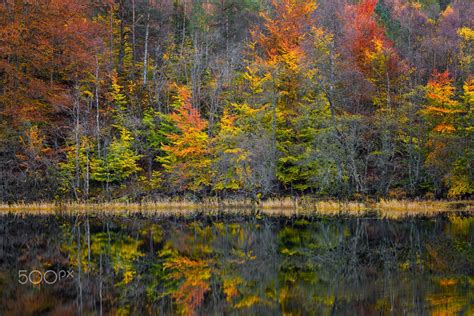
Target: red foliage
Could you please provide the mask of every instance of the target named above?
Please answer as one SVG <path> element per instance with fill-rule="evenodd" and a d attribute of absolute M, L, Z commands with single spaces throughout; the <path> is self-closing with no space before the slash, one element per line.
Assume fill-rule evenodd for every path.
<path fill-rule="evenodd" d="M 367 53 L 376 50 L 375 43 L 382 43 L 383 49 L 386 50 L 392 50 L 392 43 L 386 38 L 384 28 L 378 24 L 374 16 L 375 12 L 375 7 L 378 1 L 376 0 L 362 0 L 358 5 L 347 5 L 345 9 L 344 22 L 344 28 L 346 40 L 345 43 L 346 47 L 352 55 L 357 65 L 361 70 L 366 71 L 367 66 L 366 59 Z"/>
<path fill-rule="evenodd" d="M 92 70 L 95 64 L 95 53 L 100 47 L 101 28 L 99 24 L 93 21 L 88 3 L 80 0 L 52 0 L 47 2 L 27 1 L 8 1 L 0 4 L 0 29 L 2 30 L 0 38 L 0 71 L 4 72 L 3 79 L 4 93 L 0 97 L 0 102 L 5 105 L 3 113 L 12 118 L 14 123 L 19 125 L 26 121 L 42 123 L 47 123 L 53 119 L 53 115 L 71 106 L 71 89 L 74 83 L 84 78 L 87 73 Z"/>

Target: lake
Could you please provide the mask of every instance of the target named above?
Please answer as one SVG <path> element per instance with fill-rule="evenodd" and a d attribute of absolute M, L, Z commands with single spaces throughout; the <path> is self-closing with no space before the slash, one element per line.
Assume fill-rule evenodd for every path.
<path fill-rule="evenodd" d="M 474 315 L 474 216 L 466 214 L 442 214 L 435 217 L 406 217 L 398 219 L 384 219 L 375 214 L 363 216 L 280 216 L 227 214 L 223 215 L 208 215 L 196 213 L 185 216 L 147 216 L 138 214 L 131 216 L 105 215 L 19 215 L 5 214 L 0 216 L 0 315 L 149 315 L 171 315 L 175 314 L 196 315 L 376 315 L 385 314 L 408 315 Z"/>

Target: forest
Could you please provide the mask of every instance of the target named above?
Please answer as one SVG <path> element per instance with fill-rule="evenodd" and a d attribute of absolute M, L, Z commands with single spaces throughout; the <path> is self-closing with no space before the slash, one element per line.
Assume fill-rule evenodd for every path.
<path fill-rule="evenodd" d="M 466 0 L 259 0 L 4 0 L 0 2 L 0 202 L 72 200 L 87 201 L 123 200 L 128 201 L 174 197 L 201 199 L 205 197 L 258 199 L 304 195 L 335 199 L 388 198 L 459 199 L 472 197 L 474 193 L 474 74 L 474 2 Z"/>

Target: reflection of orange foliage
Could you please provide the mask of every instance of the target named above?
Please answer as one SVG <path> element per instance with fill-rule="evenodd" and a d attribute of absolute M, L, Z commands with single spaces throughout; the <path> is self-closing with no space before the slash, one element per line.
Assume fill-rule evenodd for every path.
<path fill-rule="evenodd" d="M 438 316 L 451 315 L 458 315 L 462 311 L 464 306 L 468 303 L 466 298 L 456 295 L 444 293 L 436 295 L 434 294 L 427 296 L 427 300 L 432 307 L 429 314 Z"/>
<path fill-rule="evenodd" d="M 193 260 L 186 257 L 179 257 L 168 260 L 164 265 L 166 269 L 172 269 L 173 271 L 170 275 L 171 278 L 175 280 L 184 280 L 178 288 L 172 295 L 173 299 L 175 299 L 180 308 L 185 315 L 194 315 L 196 310 L 201 304 L 203 302 L 205 293 L 209 290 L 209 280 L 211 276 L 210 269 L 207 262 L 203 260 Z"/>
<path fill-rule="evenodd" d="M 256 295 L 246 295 L 248 296 L 244 296 L 239 302 L 234 305 L 234 308 L 248 308 L 258 304 L 266 303 L 258 296 Z"/>
<path fill-rule="evenodd" d="M 441 279 L 439 280 L 439 284 L 444 287 L 452 286 L 457 284 L 459 282 L 455 279 L 451 279 L 445 278 L 447 279 Z"/>
<path fill-rule="evenodd" d="M 189 279 L 187 279 L 172 296 L 183 309 L 183 314 L 188 315 L 195 315 L 195 309 L 200 306 L 204 299 L 204 295 L 209 289 L 209 284 L 201 280 L 197 281 L 193 281 Z"/>

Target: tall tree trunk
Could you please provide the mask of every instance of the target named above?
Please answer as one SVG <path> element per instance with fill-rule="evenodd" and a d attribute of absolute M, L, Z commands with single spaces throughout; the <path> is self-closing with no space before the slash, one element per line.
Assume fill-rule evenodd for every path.
<path fill-rule="evenodd" d="M 134 64 L 136 60 L 136 34 L 135 30 L 136 18 L 136 9 L 135 0 L 131 0 L 132 6 L 132 56 Z"/>
<path fill-rule="evenodd" d="M 77 201 L 78 198 L 78 192 L 77 192 L 80 187 L 80 163 L 79 159 L 81 143 L 80 134 L 80 106 L 79 93 L 79 89 L 76 84 L 75 89 L 74 96 L 74 118 L 75 124 L 74 129 L 75 151 L 75 178 L 73 188 L 74 194 Z"/>
<path fill-rule="evenodd" d="M 147 80 L 148 56 L 148 47 L 149 27 L 149 23 L 150 15 L 148 12 L 147 18 L 145 36 L 144 54 L 143 67 L 143 84 L 144 86 L 147 84 Z"/>
<path fill-rule="evenodd" d="M 120 1 L 119 14 L 120 22 L 119 26 L 120 30 L 120 44 L 119 51 L 117 69 L 117 73 L 122 74 L 124 66 L 125 48 L 126 41 L 125 36 L 125 5 L 124 0 Z"/>

